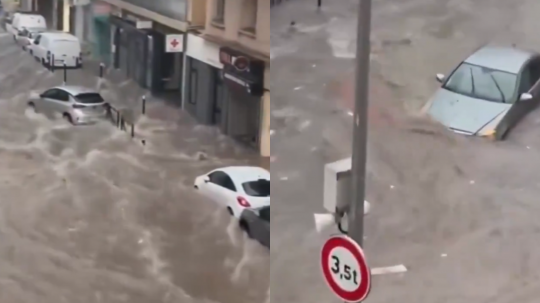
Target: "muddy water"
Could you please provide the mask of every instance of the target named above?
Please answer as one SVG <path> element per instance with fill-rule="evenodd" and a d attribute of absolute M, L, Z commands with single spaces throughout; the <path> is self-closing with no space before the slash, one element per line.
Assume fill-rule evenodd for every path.
<path fill-rule="evenodd" d="M 105 122 L 83 127 L 72 127 L 63 121 L 29 111 L 25 105 L 31 92 L 61 83 L 61 77 L 44 72 L 38 64 L 12 46 L 10 40 L 0 36 L 0 172 L 0 280 L 0 302 L 20 303 L 24 302 L 59 303 L 117 302 L 248 303 L 264 302 L 268 299 L 269 252 L 253 241 L 246 239 L 226 212 L 192 192 L 192 182 L 194 177 L 215 167 L 240 163 L 257 163 L 257 159 L 245 153 L 211 129 L 196 127 L 188 121 L 179 125 L 148 118 L 139 125 L 138 136 L 144 136 L 148 142 L 146 147 L 134 142 Z M 96 81 L 82 74 L 72 74 L 73 81 Z M 204 160 L 196 153 L 204 147 Z M 114 91 L 115 87 L 109 85 L 108 89 Z"/>

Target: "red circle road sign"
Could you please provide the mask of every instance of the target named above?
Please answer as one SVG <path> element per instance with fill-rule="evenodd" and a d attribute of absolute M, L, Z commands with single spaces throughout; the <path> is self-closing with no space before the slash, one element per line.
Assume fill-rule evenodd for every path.
<path fill-rule="evenodd" d="M 369 293 L 371 285 L 371 274 L 362 249 L 354 240 L 349 237 L 342 235 L 337 235 L 328 239 L 321 249 L 321 264 L 323 275 L 327 283 L 333 292 L 341 299 L 348 302 L 359 302 L 365 299 Z"/>

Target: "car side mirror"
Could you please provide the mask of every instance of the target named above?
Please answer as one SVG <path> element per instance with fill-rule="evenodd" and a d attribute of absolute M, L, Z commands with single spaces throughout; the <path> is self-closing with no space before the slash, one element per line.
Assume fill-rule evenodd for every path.
<path fill-rule="evenodd" d="M 528 93 L 523 93 L 522 95 L 521 93 L 520 100 L 521 101 L 527 101 L 533 99 L 533 98 L 532 94 Z"/>
<path fill-rule="evenodd" d="M 203 179 L 204 183 L 209 183 L 210 182 L 210 178 L 207 176 L 206 175 Z"/>
<path fill-rule="evenodd" d="M 441 83 L 444 81 L 445 77 L 445 75 L 443 74 L 438 73 L 440 74 L 436 74 L 436 80 Z"/>

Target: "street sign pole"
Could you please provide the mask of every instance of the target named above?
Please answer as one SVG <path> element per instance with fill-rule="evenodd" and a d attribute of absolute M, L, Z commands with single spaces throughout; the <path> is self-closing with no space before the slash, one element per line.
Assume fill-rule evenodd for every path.
<path fill-rule="evenodd" d="M 360 0 L 359 6 L 357 26 L 356 71 L 355 99 L 352 156 L 352 200 L 350 204 L 349 223 L 349 236 L 361 246 L 363 242 L 364 216 L 365 184 L 367 154 L 368 114 L 369 80 L 370 47 L 371 15 L 371 0 Z"/>

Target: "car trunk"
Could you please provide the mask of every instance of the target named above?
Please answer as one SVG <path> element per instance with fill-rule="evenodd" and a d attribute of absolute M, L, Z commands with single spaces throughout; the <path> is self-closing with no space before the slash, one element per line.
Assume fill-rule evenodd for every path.
<path fill-rule="evenodd" d="M 76 103 L 73 107 L 82 111 L 86 114 L 91 115 L 96 115 L 103 114 L 106 109 L 106 104 L 100 95 L 96 93 L 85 93 L 75 96 Z"/>

